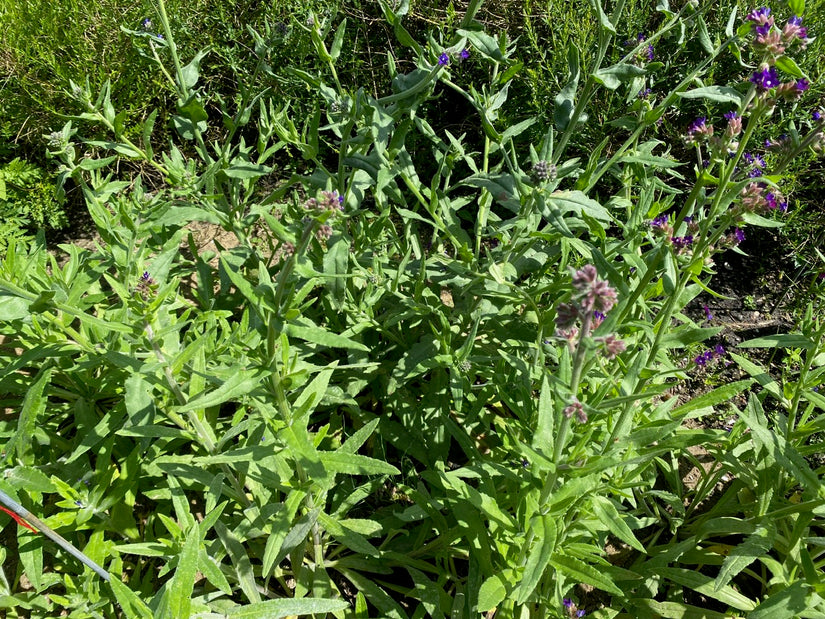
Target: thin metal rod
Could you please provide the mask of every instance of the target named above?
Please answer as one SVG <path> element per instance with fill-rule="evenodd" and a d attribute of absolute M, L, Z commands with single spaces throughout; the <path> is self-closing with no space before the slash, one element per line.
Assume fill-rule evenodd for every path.
<path fill-rule="evenodd" d="M 107 582 L 111 579 L 108 572 L 62 537 L 12 498 L 0 489 L 0 502 L 20 517 L 26 521 L 66 551 L 91 569 Z"/>

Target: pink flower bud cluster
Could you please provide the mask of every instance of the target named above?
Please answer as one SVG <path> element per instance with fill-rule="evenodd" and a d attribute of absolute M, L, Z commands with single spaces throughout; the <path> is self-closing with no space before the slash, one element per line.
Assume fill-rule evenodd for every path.
<path fill-rule="evenodd" d="M 571 418 L 575 415 L 577 421 L 581 424 L 586 423 L 588 419 L 587 415 L 581 402 L 580 402 L 574 396 L 573 402 L 563 409 L 563 413 L 567 419 Z"/>
<path fill-rule="evenodd" d="M 310 198 L 304 204 L 305 210 L 316 211 L 320 216 L 320 221 L 325 222 L 329 217 L 333 217 L 341 211 L 343 211 L 343 206 L 344 198 L 335 192 L 327 191 L 322 191 L 319 198 Z M 326 223 L 322 223 L 315 232 L 315 236 L 319 242 L 324 242 L 330 239 L 333 233 L 332 227 Z M 311 221 L 311 217 L 307 217 L 304 221 Z"/>
<path fill-rule="evenodd" d="M 606 281 L 599 279 L 596 269 L 593 265 L 588 265 L 573 273 L 574 298 L 578 303 L 581 311 L 588 313 L 595 311 L 606 313 L 615 305 L 617 298 L 616 292 Z"/>
<path fill-rule="evenodd" d="M 572 352 L 584 337 L 589 337 L 605 318 L 605 314 L 613 308 L 617 300 L 617 293 L 607 282 L 598 278 L 598 274 L 594 265 L 587 265 L 581 269 L 573 272 L 573 293 L 572 302 L 558 304 L 556 320 L 556 336 L 567 341 Z M 626 349 L 625 343 L 613 334 L 594 338 L 595 342 L 601 346 L 602 354 L 608 359 L 613 359 Z"/>
<path fill-rule="evenodd" d="M 787 203 L 779 192 L 770 189 L 766 183 L 756 182 L 751 182 L 740 192 L 740 198 L 738 207 L 736 207 L 740 214 L 744 212 L 763 214 L 778 209 L 784 212 L 787 208 Z"/>
<path fill-rule="evenodd" d="M 690 124 L 686 132 L 684 139 L 687 144 L 691 144 L 698 143 L 701 137 L 710 138 L 714 133 L 714 129 L 712 124 L 708 124 L 706 117 L 699 117 Z"/>
<path fill-rule="evenodd" d="M 775 25 L 775 20 L 769 8 L 762 7 L 753 11 L 746 16 L 746 21 L 752 22 L 752 31 L 754 35 L 754 45 L 757 50 L 767 53 L 775 58 L 783 54 L 787 48 L 796 42 L 804 49 L 808 43 L 807 30 L 802 24 L 802 18 L 795 15 L 789 18 L 787 22 L 781 30 Z"/>
<path fill-rule="evenodd" d="M 304 208 L 308 210 L 331 211 L 335 212 L 338 211 L 343 210 L 343 196 L 339 196 L 337 192 L 323 191 L 322 190 L 320 199 L 312 198 L 308 199 L 304 204 Z"/>
<path fill-rule="evenodd" d="M 273 257 L 276 262 L 279 262 L 287 259 L 293 255 L 295 251 L 295 247 L 293 243 L 289 242 L 281 242 L 278 246 L 276 251 Z"/>

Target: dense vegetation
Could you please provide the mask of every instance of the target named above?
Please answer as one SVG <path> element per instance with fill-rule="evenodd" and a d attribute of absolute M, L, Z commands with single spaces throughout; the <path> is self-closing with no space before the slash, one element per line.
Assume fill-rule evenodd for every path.
<path fill-rule="evenodd" d="M 822 256 L 811 236 L 821 225 L 823 115 L 815 30 L 824 8 L 795 0 L 773 7 L 635 1 L 548 3 L 327 2 L 163 1 L 153 3 L 6 1 L 0 5 L 5 25 L 0 174 L 0 398 L 0 442 L 5 470 L 0 479 L 0 607 L 7 617 L 676 617 L 823 617 L 822 379 L 825 373 Z M 765 270 L 765 283 L 789 287 L 781 318 L 738 330 L 720 315 L 722 282 L 756 310 L 724 265 L 747 259 L 750 247 Z M 94 225 L 94 242 L 76 243 L 85 219 Z M 788 263 L 790 287 L 770 268 Z"/>

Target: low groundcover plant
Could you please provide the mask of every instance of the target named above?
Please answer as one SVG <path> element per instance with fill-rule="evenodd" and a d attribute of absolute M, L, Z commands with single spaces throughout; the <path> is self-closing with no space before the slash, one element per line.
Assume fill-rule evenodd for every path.
<path fill-rule="evenodd" d="M 657 3 L 658 28 L 642 36 L 622 32 L 622 1 L 608 15 L 598 0 L 589 2 L 599 37 L 592 55 L 571 48 L 568 80 L 556 98 L 551 127 L 506 108 L 519 69 L 512 41 L 488 34 L 476 20 L 481 1 L 472 0 L 458 26 L 419 42 L 403 26 L 409 3 L 378 2 L 402 49 L 387 58 L 391 83 L 384 94 L 343 86 L 336 70 L 348 22 L 314 16 L 293 26 L 308 31 L 326 70 L 318 75 L 268 62 L 277 33 L 250 31 L 255 84 L 287 74 L 306 83 L 316 101 L 310 117 L 296 120 L 272 92 L 243 86 L 233 102 L 212 99 L 198 86 L 205 50 L 184 64 L 178 55 L 173 22 L 159 0 L 156 14 L 131 33 L 175 93 L 174 140 L 162 148 L 152 139 L 156 112 L 138 127 L 115 107 L 108 86 L 95 94 L 79 80 L 69 86 L 79 109 L 48 141 L 64 182 L 78 185 L 101 239 L 94 250 L 63 244 L 61 259 L 48 252 L 42 235 L 30 245 L 11 241 L 0 271 L 1 390 L 16 412 L 0 420 L 5 468 L 0 491 L 23 510 L 2 530 L 0 604 L 10 616 L 137 617 L 637 617 L 820 616 L 825 610 L 820 581 L 823 487 L 808 462 L 824 399 L 816 392 L 825 364 L 822 325 L 811 309 L 799 332 L 744 342 L 743 346 L 796 349 L 800 365 L 779 382 L 746 356 L 719 348 L 719 328 L 695 322 L 685 308 L 711 286 L 715 256 L 739 249 L 749 226 L 777 226 L 792 205 L 782 193 L 782 172 L 798 154 L 823 146 L 821 117 L 798 130 L 795 103 L 810 85 L 792 56 L 810 40 L 800 0 L 781 19 L 766 7 L 729 20 L 725 36 L 712 38 L 695 2 L 673 12 L 666 1 Z M 627 115 L 586 159 L 575 153 L 576 137 L 596 93 L 627 100 Z M 695 367 L 727 354 L 749 376 L 684 402 L 667 393 Z M 434 97 L 464 101 L 475 113 L 457 136 L 427 112 Z M 32 513 L 111 577 L 108 582 L 22 524 Z M 710 67 L 729 53 L 749 70 L 740 82 L 721 85 L 705 82 Z M 729 432 L 696 423 L 745 392 L 748 399 Z M 275 187 L 266 181 L 282 153 L 301 158 L 304 170 Z M 697 446 L 712 460 L 696 487 L 685 487 L 679 466 L 697 462 Z M 214 251 L 200 251 L 191 229 L 197 224 L 224 232 Z M 787 134 L 760 145 L 753 136 L 782 110 Z M 681 142 L 665 143 L 662 121 L 683 122 Z M 82 139 L 82 126 L 105 127 L 109 140 Z M 708 348 L 693 363 L 685 355 L 700 344 Z M 469 83 L 471 64 L 486 82 Z M 684 33 L 699 32 L 696 48 Z"/>

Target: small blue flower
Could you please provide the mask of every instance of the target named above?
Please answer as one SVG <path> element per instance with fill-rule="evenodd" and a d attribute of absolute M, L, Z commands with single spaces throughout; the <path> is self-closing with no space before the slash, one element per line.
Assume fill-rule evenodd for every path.
<path fill-rule="evenodd" d="M 470 57 L 470 53 L 468 49 L 464 48 L 460 53 L 460 57 L 463 61 L 464 60 L 468 59 Z"/>
<path fill-rule="evenodd" d="M 441 66 L 445 66 L 450 63 L 449 62 L 449 58 L 448 53 L 444 52 L 439 56 L 438 60 L 438 64 Z"/>

